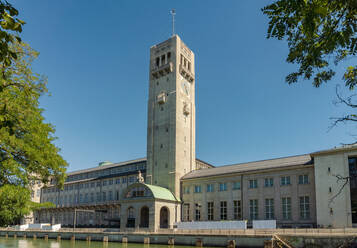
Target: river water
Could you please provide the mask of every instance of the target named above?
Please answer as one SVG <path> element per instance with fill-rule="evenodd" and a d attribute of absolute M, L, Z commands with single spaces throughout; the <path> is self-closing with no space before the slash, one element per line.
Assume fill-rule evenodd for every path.
<path fill-rule="evenodd" d="M 116 242 L 110 242 L 106 243 L 102 242 L 94 241 L 89 242 L 85 241 L 76 241 L 62 240 L 58 242 L 56 240 L 48 239 L 50 240 L 38 239 L 34 240 L 31 238 L 26 239 L 20 238 L 13 239 L 15 238 L 0 238 L 0 248 L 115 248 L 167 248 L 167 245 L 159 245 L 149 244 L 151 245 L 143 244 L 131 244 L 133 243 L 124 244 Z M 180 246 L 180 248 L 193 248 L 188 246 Z"/>

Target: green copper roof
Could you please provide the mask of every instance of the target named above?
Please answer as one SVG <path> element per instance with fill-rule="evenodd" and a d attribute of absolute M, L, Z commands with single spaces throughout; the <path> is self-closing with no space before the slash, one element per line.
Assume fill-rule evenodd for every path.
<path fill-rule="evenodd" d="M 172 193 L 171 191 L 165 188 L 158 186 L 151 185 L 147 184 L 143 184 L 146 186 L 151 190 L 155 199 L 160 199 L 174 201 L 178 201 Z"/>
<path fill-rule="evenodd" d="M 104 166 L 114 164 L 112 162 L 108 161 L 102 161 L 104 162 L 100 162 L 99 165 L 100 166 Z"/>

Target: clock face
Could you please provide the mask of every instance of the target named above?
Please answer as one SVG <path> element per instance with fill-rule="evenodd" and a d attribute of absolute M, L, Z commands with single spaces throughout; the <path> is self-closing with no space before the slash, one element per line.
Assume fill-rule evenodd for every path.
<path fill-rule="evenodd" d="M 182 79 L 181 84 L 182 90 L 188 97 L 190 94 L 190 84 L 184 79 Z"/>

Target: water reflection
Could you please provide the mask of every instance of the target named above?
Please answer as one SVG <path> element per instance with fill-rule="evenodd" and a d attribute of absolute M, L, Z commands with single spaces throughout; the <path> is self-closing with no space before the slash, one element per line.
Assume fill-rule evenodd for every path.
<path fill-rule="evenodd" d="M 59 241 L 50 239 L 49 240 L 39 239 L 34 240 L 31 238 L 24 239 L 22 238 L 13 239 L 15 238 L 0 238 L 0 248 L 167 248 L 167 245 L 158 245 L 150 244 L 152 245 L 144 244 L 124 244 L 116 242 L 107 242 L 109 243 L 94 241 L 89 242 L 85 241 L 78 241 L 80 240 L 75 241 L 63 240 Z M 179 246 L 182 248 L 193 248 L 191 247 Z"/>

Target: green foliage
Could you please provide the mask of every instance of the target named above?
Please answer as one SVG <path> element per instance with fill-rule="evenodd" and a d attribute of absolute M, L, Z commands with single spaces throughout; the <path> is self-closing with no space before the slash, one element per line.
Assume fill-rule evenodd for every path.
<path fill-rule="evenodd" d="M 51 203 L 36 203 L 31 201 L 30 190 L 24 187 L 20 186 L 8 184 L 0 187 L 0 226 L 6 226 L 10 224 L 15 224 L 19 222 L 21 218 L 28 214 L 32 211 L 42 208 L 47 208 L 55 206 Z"/>
<path fill-rule="evenodd" d="M 32 210 L 44 207 L 52 207 L 51 203 L 35 203 L 31 201 L 31 187 L 34 182 L 40 181 L 46 184 L 51 179 L 55 179 L 58 186 L 62 187 L 65 177 L 65 172 L 67 164 L 59 154 L 59 150 L 53 143 L 55 139 L 54 134 L 54 127 L 50 124 L 44 122 L 43 111 L 39 106 L 39 97 L 47 92 L 46 78 L 32 71 L 31 64 L 38 55 L 30 46 L 21 42 L 19 35 L 25 22 L 17 18 L 19 12 L 6 1 L 0 0 L 0 226 L 7 225 L 17 221 Z"/>
<path fill-rule="evenodd" d="M 43 76 L 32 72 L 31 63 L 38 56 L 37 52 L 31 49 L 28 45 L 21 43 L 17 43 L 12 48 L 19 55 L 13 64 L 3 70 L 4 79 L 0 77 L 0 160 L 1 167 L 0 174 L 0 186 L 8 184 L 28 186 L 31 181 L 39 180 L 46 184 L 51 177 L 54 177 L 59 185 L 62 186 L 65 175 L 64 175 L 67 164 L 58 153 L 59 149 L 52 143 L 55 139 L 53 126 L 44 122 L 43 111 L 39 106 L 39 97 L 47 91 L 46 85 L 47 81 Z"/>
<path fill-rule="evenodd" d="M 309 80 L 312 79 L 314 87 L 318 87 L 323 83 L 328 81 L 336 74 L 333 69 L 333 65 L 338 65 L 341 61 L 355 56 L 357 52 L 357 0 L 278 0 L 262 9 L 263 13 L 270 19 L 267 34 L 267 38 L 287 39 L 289 48 L 289 53 L 286 61 L 290 63 L 295 63 L 299 65 L 299 69 L 285 77 L 288 84 L 297 82 L 301 78 Z M 347 87 L 352 90 L 357 84 L 357 67 L 352 65 L 346 69 L 343 79 Z"/>
<path fill-rule="evenodd" d="M 30 191 L 24 187 L 13 185 L 5 185 L 0 188 L 0 226 L 5 226 L 13 223 L 18 221 L 22 217 L 27 214 L 31 211 Z"/>
<path fill-rule="evenodd" d="M 65 172 L 67 164 L 59 154 L 59 150 L 52 142 L 56 139 L 53 135 L 55 130 L 51 124 L 45 123 L 42 114 L 43 110 L 39 106 L 39 97 L 47 92 L 46 84 L 47 82 L 46 78 L 38 74 L 32 72 L 31 64 L 38 55 L 36 51 L 32 50 L 29 45 L 15 42 L 11 48 L 17 55 L 17 59 L 10 65 L 2 68 L 2 74 L 0 74 L 0 189 L 4 197 L 6 191 L 11 198 L 4 200 L 0 194 L 0 224 L 8 224 L 18 217 L 29 212 L 29 209 L 34 209 L 48 205 L 31 203 L 30 199 L 30 189 L 33 182 L 38 181 L 45 183 L 54 178 L 59 186 L 62 187 L 65 177 Z"/>
<path fill-rule="evenodd" d="M 16 17 L 19 13 L 13 6 L 6 1 L 0 0 L 0 64 L 5 67 L 11 65 L 12 61 L 17 59 L 17 53 L 13 50 L 11 45 L 15 42 L 20 42 L 21 40 L 18 34 L 22 32 L 22 26 L 26 23 Z"/>

